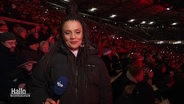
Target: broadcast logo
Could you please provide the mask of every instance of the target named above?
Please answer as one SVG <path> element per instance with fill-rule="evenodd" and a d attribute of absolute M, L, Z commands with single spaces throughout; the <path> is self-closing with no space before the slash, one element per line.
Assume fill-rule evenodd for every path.
<path fill-rule="evenodd" d="M 26 89 L 21 88 L 15 89 L 17 88 L 11 88 L 10 98 L 11 97 L 30 97 L 30 93 L 26 93 Z"/>

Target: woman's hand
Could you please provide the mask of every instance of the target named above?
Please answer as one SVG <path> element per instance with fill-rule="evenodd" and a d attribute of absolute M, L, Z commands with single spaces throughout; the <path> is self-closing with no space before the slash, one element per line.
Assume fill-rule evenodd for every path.
<path fill-rule="evenodd" d="M 57 100 L 57 102 L 50 98 L 47 98 L 44 103 L 45 104 L 60 104 L 60 100 Z"/>

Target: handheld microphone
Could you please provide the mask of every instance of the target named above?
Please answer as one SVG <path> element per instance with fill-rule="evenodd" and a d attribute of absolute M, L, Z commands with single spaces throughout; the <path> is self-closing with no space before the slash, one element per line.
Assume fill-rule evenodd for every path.
<path fill-rule="evenodd" d="M 58 78 L 54 86 L 54 91 L 55 97 L 53 98 L 56 102 L 60 97 L 62 95 L 63 95 L 67 88 L 68 84 L 68 79 L 69 78 L 65 77 L 62 76 Z"/>

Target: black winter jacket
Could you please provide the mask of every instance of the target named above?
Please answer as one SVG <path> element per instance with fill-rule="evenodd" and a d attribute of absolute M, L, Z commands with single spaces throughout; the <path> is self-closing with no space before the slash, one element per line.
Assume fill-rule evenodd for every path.
<path fill-rule="evenodd" d="M 9 51 L 9 49 L 4 46 L 5 45 L 0 44 L 0 84 L 1 82 L 0 89 L 0 100 L 4 100 L 5 102 L 5 100 L 9 101 L 10 96 L 11 88 L 18 88 L 18 85 L 21 83 L 25 83 L 24 78 L 24 74 L 23 70 L 17 68 L 17 66 L 23 63 L 23 62 L 18 52 L 19 51 L 16 51 L 13 53 Z"/>
<path fill-rule="evenodd" d="M 57 98 L 60 99 L 61 104 L 112 104 L 112 95 L 110 82 L 110 78 L 104 63 L 98 55 L 94 48 L 90 48 L 90 53 L 88 59 L 84 60 L 88 63 L 85 65 L 85 68 L 80 68 L 82 67 L 77 64 L 78 59 L 71 53 L 66 54 L 66 53 L 59 51 L 55 54 L 54 54 L 50 60 L 50 63 L 52 63 L 52 65 L 51 69 L 49 73 L 51 80 L 47 80 L 47 79 L 44 74 L 45 72 L 41 63 L 44 58 L 40 61 L 36 67 L 33 72 L 31 81 L 30 82 L 31 100 L 31 104 L 42 104 L 43 101 L 47 98 L 53 98 L 54 94 L 53 90 L 55 84 L 57 80 L 60 76 L 64 76 L 68 78 L 69 79 L 69 83 L 66 90 L 62 95 Z M 67 57 L 69 54 L 72 58 L 72 61 L 73 65 L 71 65 L 67 62 L 69 61 Z M 87 78 L 86 80 L 83 74 L 85 70 L 87 74 Z M 82 55 L 79 49 L 78 55 Z"/>

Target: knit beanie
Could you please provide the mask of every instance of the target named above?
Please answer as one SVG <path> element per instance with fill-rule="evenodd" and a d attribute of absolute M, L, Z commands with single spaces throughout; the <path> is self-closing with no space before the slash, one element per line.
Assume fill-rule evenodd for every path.
<path fill-rule="evenodd" d="M 16 40 L 16 38 L 14 34 L 10 32 L 3 32 L 5 33 L 1 33 L 0 36 L 0 41 L 3 42 L 9 40 Z"/>

